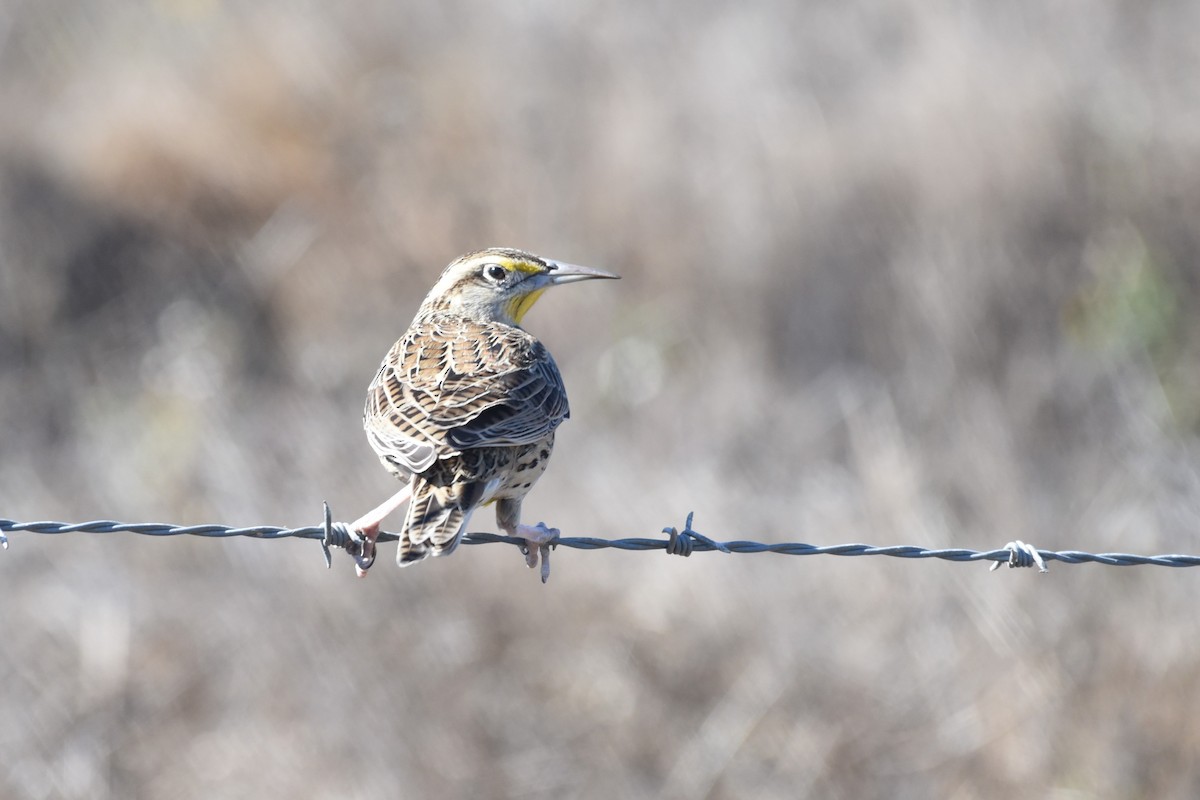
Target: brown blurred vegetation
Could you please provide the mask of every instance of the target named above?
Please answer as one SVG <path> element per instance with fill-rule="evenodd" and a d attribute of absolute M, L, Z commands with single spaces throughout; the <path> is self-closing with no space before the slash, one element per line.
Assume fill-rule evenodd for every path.
<path fill-rule="evenodd" d="M 698 529 L 714 538 L 992 548 L 1018 538 L 1052 549 L 1200 553 L 1200 5 L 1192 2 L 855 2 L 431 4 L 51 1 L 0 4 L 0 517 L 314 525 L 323 499 L 350 520 L 396 488 L 367 447 L 358 419 L 365 385 L 443 265 L 461 252 L 497 243 L 622 272 L 623 282 L 558 290 L 526 320 L 561 363 L 575 412 L 525 513 L 574 535 L 649 536 L 695 509 Z M 399 573 L 387 551 L 368 581 L 356 581 L 344 556 L 326 573 L 314 543 L 17 535 L 0 561 L 0 796 L 17 798 L 748 797 L 1196 797 L 1200 792 L 1200 628 L 1195 571 L 1052 565 L 1048 576 L 931 562 L 704 554 L 690 558 L 560 550 L 545 588 L 509 547 L 479 547 Z"/>

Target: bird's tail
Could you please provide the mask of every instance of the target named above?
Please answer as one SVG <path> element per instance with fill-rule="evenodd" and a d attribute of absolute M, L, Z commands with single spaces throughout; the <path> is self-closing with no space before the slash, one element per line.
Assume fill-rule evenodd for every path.
<path fill-rule="evenodd" d="M 413 495 L 408 508 L 397 554 L 397 565 L 406 566 L 431 557 L 447 555 L 455 550 L 470 518 L 472 507 L 464 503 L 461 497 L 446 496 L 446 491 L 419 480 L 414 481 Z"/>

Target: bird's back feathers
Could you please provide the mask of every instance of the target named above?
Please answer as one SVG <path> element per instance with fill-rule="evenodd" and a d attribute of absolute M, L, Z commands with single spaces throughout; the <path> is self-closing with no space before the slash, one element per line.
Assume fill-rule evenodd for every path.
<path fill-rule="evenodd" d="M 418 319 L 389 352 L 368 391 L 364 420 L 370 443 L 389 469 L 402 474 L 423 473 L 438 459 L 451 457 L 471 448 L 522 445 L 537 442 L 553 432 L 570 411 L 558 366 L 543 345 L 520 328 L 500 323 L 480 323 L 459 317 L 437 315 Z"/>

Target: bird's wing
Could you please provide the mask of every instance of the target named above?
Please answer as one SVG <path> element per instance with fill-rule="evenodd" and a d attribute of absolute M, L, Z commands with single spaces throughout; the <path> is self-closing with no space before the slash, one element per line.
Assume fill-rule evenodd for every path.
<path fill-rule="evenodd" d="M 396 471 L 418 473 L 428 469 L 438 457 L 436 442 L 424 435 L 418 423 L 417 407 L 408 384 L 399 378 L 393 358 L 400 341 L 389 353 L 368 390 L 363 420 L 370 444 L 377 454 Z"/>
<path fill-rule="evenodd" d="M 538 344 L 542 357 L 525 367 L 496 375 L 485 381 L 476 381 L 463 386 L 463 395 L 470 395 L 469 418 L 448 431 L 448 441 L 458 449 L 494 446 L 527 444 L 541 440 L 555 429 L 569 414 L 565 390 L 558 369 L 545 349 Z"/>
<path fill-rule="evenodd" d="M 418 320 L 390 351 L 370 388 L 363 420 L 372 445 L 381 457 L 411 472 L 423 472 L 439 457 L 452 456 L 468 448 L 528 444 L 539 440 L 554 430 L 569 413 L 565 389 L 553 359 L 538 341 L 520 329 L 500 324 L 480 324 L 458 319 L 454 324 Z"/>

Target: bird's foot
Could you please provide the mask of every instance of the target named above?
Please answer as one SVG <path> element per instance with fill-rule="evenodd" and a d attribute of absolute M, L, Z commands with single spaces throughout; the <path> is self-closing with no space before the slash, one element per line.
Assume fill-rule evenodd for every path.
<path fill-rule="evenodd" d="M 373 565 L 376 554 L 376 538 L 379 533 L 379 524 L 352 528 L 358 540 L 348 550 L 355 559 L 355 569 L 357 577 L 364 579 L 367 575 L 367 570 Z"/>
<path fill-rule="evenodd" d="M 376 540 L 380 533 L 379 529 L 383 520 L 400 506 L 410 499 L 413 486 L 410 482 L 381 504 L 350 524 L 350 528 L 358 537 L 354 548 L 347 548 L 354 558 L 357 577 L 366 577 L 366 572 L 374 563 L 376 552 Z"/>
<path fill-rule="evenodd" d="M 548 581 L 550 570 L 549 554 L 551 549 L 555 547 L 560 534 L 559 529 L 547 527 L 544 522 L 539 522 L 537 526 L 518 525 L 512 535 L 526 540 L 526 544 L 521 548 L 526 558 L 526 563 L 529 568 L 537 568 L 540 561 L 541 567 L 541 579 L 544 584 Z"/>

